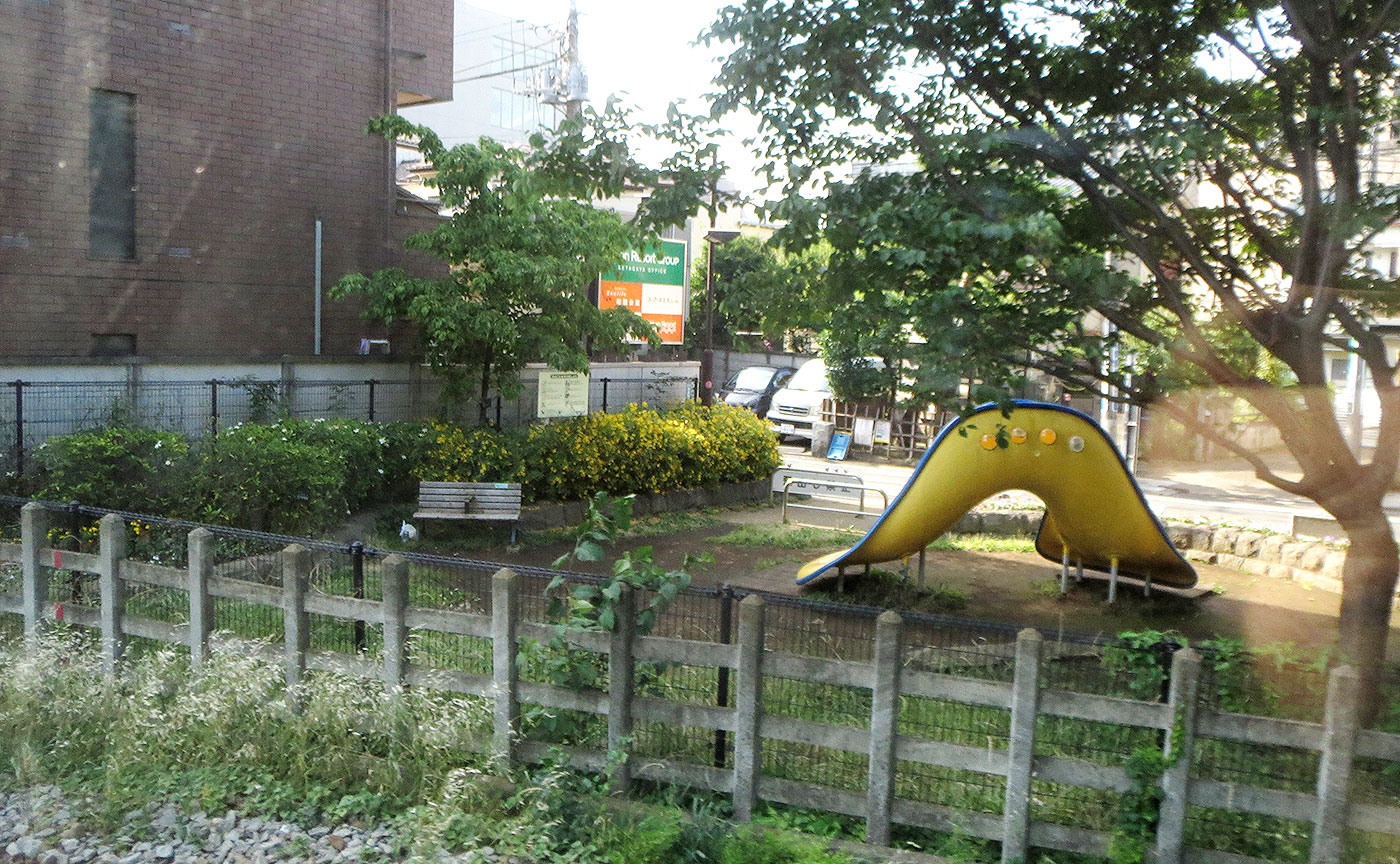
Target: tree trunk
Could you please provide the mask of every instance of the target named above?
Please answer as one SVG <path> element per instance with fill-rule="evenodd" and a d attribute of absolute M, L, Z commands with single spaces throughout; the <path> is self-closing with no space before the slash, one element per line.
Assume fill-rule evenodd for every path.
<path fill-rule="evenodd" d="M 1336 514 L 1350 541 L 1343 571 L 1343 590 L 1339 624 L 1339 650 L 1341 662 L 1353 664 L 1362 673 L 1363 719 L 1368 721 L 1374 718 L 1381 705 L 1380 692 L 1374 684 L 1385 658 L 1392 604 L 1400 570 L 1400 559 L 1388 520 L 1378 502 L 1375 507 L 1346 517 Z"/>

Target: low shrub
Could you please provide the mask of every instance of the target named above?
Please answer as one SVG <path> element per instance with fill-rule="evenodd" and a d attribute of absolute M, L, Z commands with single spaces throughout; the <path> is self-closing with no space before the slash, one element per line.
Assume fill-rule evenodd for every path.
<path fill-rule="evenodd" d="M 53 438 L 38 448 L 34 460 L 39 476 L 35 490 L 38 497 L 56 501 L 76 500 L 82 503 L 141 513 L 166 513 L 172 510 L 183 493 L 183 478 L 188 472 L 189 445 L 181 435 L 136 428 L 112 427 Z"/>
<path fill-rule="evenodd" d="M 182 510 L 197 521 L 287 533 L 305 533 L 345 515 L 346 462 L 328 447 L 296 442 L 276 426 L 243 425 L 229 430 L 200 444 Z"/>
<path fill-rule="evenodd" d="M 420 443 L 427 443 L 411 473 L 420 480 L 467 482 L 522 482 L 525 477 L 523 458 L 518 437 L 489 428 L 460 426 L 438 422 L 430 425 Z"/>
<path fill-rule="evenodd" d="M 779 462 L 774 439 L 763 423 L 747 411 L 726 406 L 704 407 L 692 404 L 661 412 L 637 404 L 615 414 L 592 414 L 531 428 L 526 444 L 525 477 L 531 497 L 559 500 L 583 499 L 601 491 L 616 495 L 714 486 L 723 483 L 766 478 Z"/>
<path fill-rule="evenodd" d="M 309 532 L 353 512 L 379 503 L 413 501 L 419 480 L 523 483 L 526 500 L 577 500 L 602 492 L 619 495 L 703 487 L 766 478 L 779 463 L 775 443 L 765 424 L 744 409 L 690 404 L 664 412 L 636 405 L 614 414 L 585 415 L 515 433 L 443 423 L 375 423 L 364 421 L 282 419 L 270 424 L 240 424 L 192 448 L 180 435 L 117 427 L 53 439 L 39 451 L 37 497 L 286 533 Z"/>
<path fill-rule="evenodd" d="M 381 424 L 342 419 L 317 421 L 281 420 L 266 428 L 291 442 L 309 445 L 325 450 L 330 458 L 340 463 L 340 474 L 343 479 L 341 494 L 344 509 L 354 511 L 382 498 L 386 472 L 385 466 L 388 438 L 382 433 Z"/>

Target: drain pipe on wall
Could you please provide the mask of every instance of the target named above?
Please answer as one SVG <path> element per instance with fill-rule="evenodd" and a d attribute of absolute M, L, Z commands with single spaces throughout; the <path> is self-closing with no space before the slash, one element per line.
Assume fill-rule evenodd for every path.
<path fill-rule="evenodd" d="M 314 355 L 319 356 L 322 352 L 322 274 L 323 226 L 321 218 L 316 218 L 314 224 Z"/>

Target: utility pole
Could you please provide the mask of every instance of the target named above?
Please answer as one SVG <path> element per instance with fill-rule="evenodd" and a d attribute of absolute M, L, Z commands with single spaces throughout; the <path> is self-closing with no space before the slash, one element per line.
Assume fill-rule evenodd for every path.
<path fill-rule="evenodd" d="M 570 10 L 567 23 L 564 71 L 564 113 L 566 118 L 577 117 L 587 96 L 587 77 L 579 61 L 578 41 L 579 37 L 577 0 L 570 0 Z"/>

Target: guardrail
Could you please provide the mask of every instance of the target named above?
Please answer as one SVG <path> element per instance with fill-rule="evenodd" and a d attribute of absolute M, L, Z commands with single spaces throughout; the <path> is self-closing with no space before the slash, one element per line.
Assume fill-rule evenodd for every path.
<path fill-rule="evenodd" d="M 858 483 L 848 483 L 825 481 L 819 486 L 801 478 L 790 478 L 784 482 L 782 501 L 782 520 L 785 525 L 789 522 L 788 513 L 790 509 L 797 509 L 831 513 L 862 518 L 883 513 L 888 507 L 888 496 L 883 490 Z M 858 501 L 858 509 L 854 510 L 791 502 L 790 495 L 795 487 L 820 492 L 847 490 L 858 493 L 851 498 Z M 865 504 L 866 493 L 874 493 L 880 496 L 881 506 L 879 510 L 867 511 Z"/>

